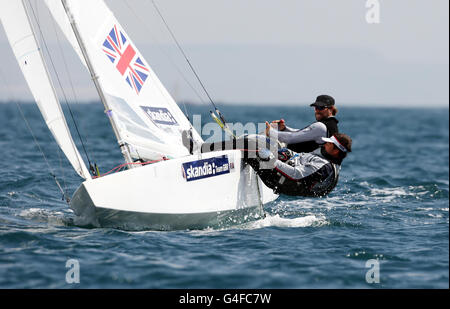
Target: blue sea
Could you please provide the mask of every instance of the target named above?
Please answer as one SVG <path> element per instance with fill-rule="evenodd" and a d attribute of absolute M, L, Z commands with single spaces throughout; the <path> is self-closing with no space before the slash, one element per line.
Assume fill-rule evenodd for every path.
<path fill-rule="evenodd" d="M 353 151 L 344 161 L 338 186 L 329 196 L 322 198 L 296 198 L 283 196 L 265 206 L 266 218 L 255 221 L 217 229 L 169 231 L 130 231 L 108 228 L 88 228 L 75 225 L 75 216 L 65 202 L 49 171 L 54 172 L 62 187 L 71 195 L 82 180 L 73 170 L 56 145 L 35 104 L 20 104 L 21 108 L 47 159 L 49 167 L 36 145 L 15 103 L 0 104 L 0 147 L 1 151 L 0 206 L 0 288 L 20 288 L 69 289 L 92 288 L 261 289 L 348 288 L 352 289 L 449 288 L 449 108 L 382 108 L 340 107 L 337 117 L 340 121 L 340 131 L 353 137 Z M 100 103 L 70 105 L 90 158 L 104 173 L 123 162 L 109 123 Z M 301 128 L 314 121 L 312 108 L 304 106 L 243 106 L 219 105 L 228 122 L 257 123 L 282 118 L 292 127 Z M 194 114 L 201 114 L 203 123 L 210 122 L 209 106 L 186 105 L 191 120 Z M 71 117 L 66 113 L 69 124 L 73 128 Z M 79 143 L 77 135 L 73 129 L 74 139 Z"/>

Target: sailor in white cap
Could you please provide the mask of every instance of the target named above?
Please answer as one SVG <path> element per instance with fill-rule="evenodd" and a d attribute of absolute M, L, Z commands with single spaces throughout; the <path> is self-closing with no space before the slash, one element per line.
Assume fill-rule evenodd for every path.
<path fill-rule="evenodd" d="M 294 196 L 322 196 L 327 194 L 333 190 L 337 184 L 341 165 L 343 160 L 351 150 L 352 140 L 348 135 L 338 133 L 329 138 L 321 138 L 324 143 L 319 149 L 309 153 L 293 153 L 285 160 L 273 157 L 272 153 L 261 148 L 258 153 L 258 160 L 248 160 L 248 162 L 256 171 L 264 183 L 271 188 L 277 193 Z M 261 164 L 261 160 L 271 162 L 270 164 Z"/>

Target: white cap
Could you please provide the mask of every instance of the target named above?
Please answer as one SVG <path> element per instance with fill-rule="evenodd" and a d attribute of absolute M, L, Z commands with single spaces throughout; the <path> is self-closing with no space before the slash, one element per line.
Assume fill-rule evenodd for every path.
<path fill-rule="evenodd" d="M 348 150 L 334 137 L 336 136 L 332 136 L 331 138 L 322 137 L 322 141 L 327 142 L 333 143 L 337 148 L 343 152 L 348 152 Z"/>

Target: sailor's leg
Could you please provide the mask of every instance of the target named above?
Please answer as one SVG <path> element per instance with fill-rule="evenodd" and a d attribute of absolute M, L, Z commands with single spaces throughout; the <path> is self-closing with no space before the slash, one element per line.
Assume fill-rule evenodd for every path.
<path fill-rule="evenodd" d="M 236 149 L 242 151 L 244 159 L 251 158 L 255 158 L 258 150 L 258 144 L 257 140 L 249 139 L 246 137 L 241 137 L 241 138 L 230 140 L 218 142 L 210 143 L 206 143 L 202 144 L 201 149 L 202 153 L 215 151 L 230 150 Z"/>
<path fill-rule="evenodd" d="M 209 143 L 203 143 L 201 147 L 201 152 L 203 153 L 217 151 L 228 150 L 232 150 L 237 148 L 237 143 L 235 139 L 231 140 L 217 142 Z"/>
<path fill-rule="evenodd" d="M 277 149 L 273 150 L 271 146 L 277 147 L 277 145 L 272 143 L 264 136 L 254 135 L 249 136 L 245 136 L 235 139 L 224 141 L 209 143 L 203 143 L 200 148 L 201 153 L 206 153 L 215 151 L 232 150 L 241 150 L 243 159 L 248 160 L 256 159 L 257 160 L 261 159 L 267 161 L 269 156 L 268 151 L 276 152 Z M 183 132 L 183 143 L 192 155 L 193 145 L 192 140 L 187 132 Z M 264 156 L 259 156 L 260 152 Z"/>
<path fill-rule="evenodd" d="M 280 181 L 282 176 L 275 170 L 273 169 L 258 169 L 257 172 L 258 175 L 264 184 L 268 187 L 272 189 L 276 192 L 278 191 L 278 187 L 281 185 Z"/>
<path fill-rule="evenodd" d="M 190 154 L 193 154 L 194 144 L 194 142 L 192 136 L 192 132 L 189 130 L 186 130 L 182 131 L 182 142 L 184 146 L 188 149 Z"/>

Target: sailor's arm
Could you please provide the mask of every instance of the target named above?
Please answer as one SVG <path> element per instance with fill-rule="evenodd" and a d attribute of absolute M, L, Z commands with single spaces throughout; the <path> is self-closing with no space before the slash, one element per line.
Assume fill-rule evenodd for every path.
<path fill-rule="evenodd" d="M 287 132 L 295 132 L 300 131 L 300 129 L 292 128 L 285 125 L 285 126 L 284 130 L 280 130 L 282 131 Z"/>
<path fill-rule="evenodd" d="M 300 154 L 300 156 L 306 156 L 301 158 L 297 157 L 294 162 L 295 162 L 294 167 L 286 163 L 279 160 L 276 160 L 273 168 L 285 176 L 293 180 L 299 180 L 308 176 L 316 172 L 329 162 L 313 154 Z"/>
<path fill-rule="evenodd" d="M 269 129 L 269 137 L 278 139 L 279 141 L 284 143 L 291 144 L 309 141 L 321 142 L 321 138 L 327 136 L 327 130 L 326 125 L 321 122 L 316 122 L 301 130 L 293 131 L 278 131 L 274 129 Z"/>
<path fill-rule="evenodd" d="M 279 120 L 275 120 L 271 122 L 271 126 L 275 129 L 279 131 L 291 132 L 295 132 L 300 130 L 298 129 L 292 128 L 287 126 L 283 118 Z"/>

